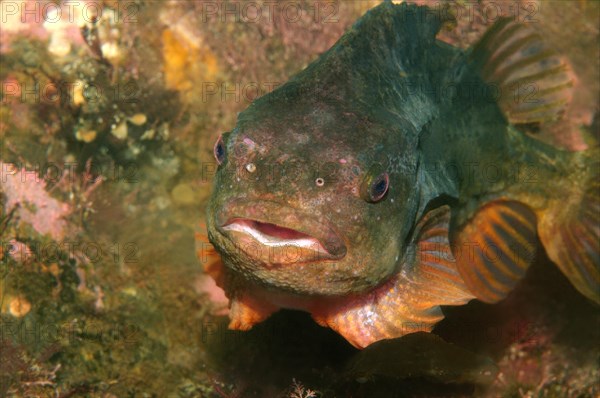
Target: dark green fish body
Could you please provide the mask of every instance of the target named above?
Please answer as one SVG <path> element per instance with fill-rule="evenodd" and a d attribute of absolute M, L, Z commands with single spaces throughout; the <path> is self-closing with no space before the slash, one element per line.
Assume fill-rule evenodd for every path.
<path fill-rule="evenodd" d="M 335 329 L 357 347 L 420 330 L 428 331 L 443 317 L 439 305 L 459 305 L 476 298 L 492 303 L 503 298 L 523 275 L 532 258 L 539 236 L 550 256 L 581 292 L 598 302 L 598 199 L 593 151 L 569 153 L 539 141 L 518 128 L 561 115 L 570 91 L 568 67 L 555 53 L 547 50 L 530 30 L 504 20 L 494 26 L 475 48 L 465 51 L 435 40 L 443 20 L 423 6 L 383 4 L 366 13 L 333 47 L 286 84 L 253 102 L 239 117 L 235 128 L 218 139 L 214 151 L 219 165 L 206 223 L 210 240 L 222 258 L 223 265 L 209 271 L 230 298 L 231 328 L 247 329 L 280 308 L 297 308 L 309 311 L 317 322 Z M 511 102 L 507 87 L 529 76 L 538 79 L 541 103 Z M 509 44 L 496 51 L 498 37 L 507 38 Z"/>

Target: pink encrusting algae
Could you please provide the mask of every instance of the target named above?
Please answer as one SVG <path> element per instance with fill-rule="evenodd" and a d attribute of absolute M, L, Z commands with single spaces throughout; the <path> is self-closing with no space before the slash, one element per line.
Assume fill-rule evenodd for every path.
<path fill-rule="evenodd" d="M 24 168 L 19 168 L 13 164 L 0 162 L 2 173 L 1 187 L 6 197 L 5 209 L 7 213 L 14 209 L 21 222 L 31 225 L 35 231 L 42 235 L 47 234 L 57 241 L 64 238 L 68 229 L 68 225 L 65 219 L 71 212 L 69 205 L 59 201 L 51 196 L 46 189 L 46 181 L 34 171 L 29 171 Z"/>

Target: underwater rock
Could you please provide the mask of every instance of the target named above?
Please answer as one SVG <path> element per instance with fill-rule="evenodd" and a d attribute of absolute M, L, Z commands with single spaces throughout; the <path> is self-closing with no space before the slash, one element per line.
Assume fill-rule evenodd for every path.
<path fill-rule="evenodd" d="M 174 202 L 180 205 L 191 205 L 196 203 L 196 195 L 193 189 L 190 184 L 184 183 L 180 183 L 174 187 L 171 193 L 171 196 Z"/>
<path fill-rule="evenodd" d="M 359 382 L 376 381 L 380 379 L 396 380 L 415 379 L 425 379 L 432 382 L 444 384 L 462 384 L 485 385 L 494 381 L 498 369 L 492 360 L 483 356 L 470 352 L 455 345 L 446 342 L 434 334 L 423 332 L 417 332 L 394 339 L 382 340 L 372 344 L 359 353 L 350 361 L 347 372 L 349 377 Z"/>
<path fill-rule="evenodd" d="M 218 65 L 216 56 L 204 42 L 202 33 L 196 26 L 197 21 L 195 15 L 182 14 L 183 10 L 179 9 L 179 5 L 175 3 L 163 10 L 160 16 L 161 21 L 169 27 L 162 32 L 163 56 L 163 68 L 165 84 L 167 88 L 179 91 L 189 91 L 200 86 L 205 83 L 214 81 L 218 71 Z"/>

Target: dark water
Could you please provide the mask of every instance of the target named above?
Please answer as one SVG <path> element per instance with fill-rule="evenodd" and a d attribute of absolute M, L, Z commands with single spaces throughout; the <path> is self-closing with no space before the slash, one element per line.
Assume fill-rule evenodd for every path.
<path fill-rule="evenodd" d="M 292 2 L 181 1 L 163 2 L 114 1 L 82 2 L 79 7 L 45 2 L 2 2 L 1 59 L 2 103 L 0 109 L 1 244 L 0 396 L 31 397 L 387 397 L 423 396 L 598 397 L 599 310 L 579 295 L 541 252 L 518 289 L 499 305 L 472 304 L 444 310 L 447 316 L 433 331 L 462 352 L 459 358 L 441 363 L 454 377 L 428 374 L 431 356 L 396 359 L 408 350 L 400 345 L 383 354 L 375 350 L 359 353 L 334 332 L 315 325 L 308 315 L 291 311 L 279 313 L 249 332 L 230 332 L 203 290 L 202 262 L 196 257 L 194 234 L 200 230 L 215 168 L 211 147 L 218 134 L 234 126 L 236 115 L 257 96 L 272 90 L 330 46 L 349 25 L 377 1 L 334 2 L 305 0 Z M 580 81 L 569 121 L 554 127 L 569 137 L 590 132 L 593 114 L 598 110 L 598 2 L 520 2 L 520 13 L 536 13 L 540 28 L 571 61 Z M 473 14 L 463 14 L 454 30 L 441 33 L 445 41 L 465 47 L 481 36 L 495 9 L 506 13 L 515 2 L 457 2 L 461 10 L 470 5 Z M 480 356 L 496 364 L 498 375 L 489 381 L 475 376 L 481 367 Z"/>

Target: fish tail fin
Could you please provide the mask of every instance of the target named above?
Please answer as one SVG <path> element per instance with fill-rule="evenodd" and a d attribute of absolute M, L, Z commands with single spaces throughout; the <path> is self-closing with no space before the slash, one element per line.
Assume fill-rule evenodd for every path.
<path fill-rule="evenodd" d="M 479 73 L 497 99 L 500 108 L 510 123 L 517 125 L 537 125 L 560 119 L 565 112 L 573 96 L 575 77 L 567 60 L 556 52 L 531 25 L 517 22 L 510 18 L 501 18 L 491 27 L 475 45 L 469 53 L 470 63 Z M 550 141 L 553 137 L 542 137 Z"/>
<path fill-rule="evenodd" d="M 589 150 L 572 154 L 577 160 L 573 163 L 578 166 L 569 179 L 576 185 L 569 197 L 554 198 L 550 207 L 537 216 L 540 220 L 538 227 L 539 235 L 549 257 L 557 265 L 579 292 L 600 305 L 600 151 L 597 147 Z"/>

